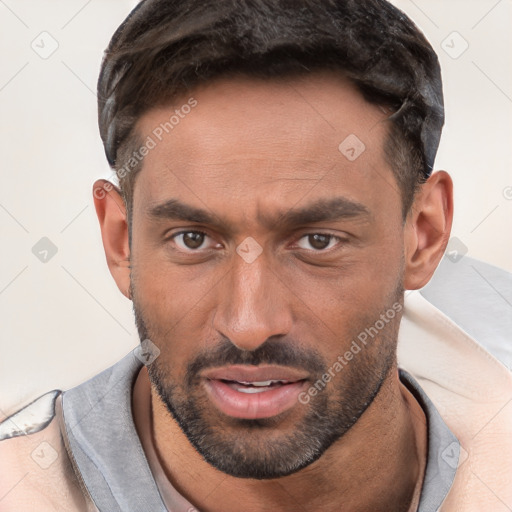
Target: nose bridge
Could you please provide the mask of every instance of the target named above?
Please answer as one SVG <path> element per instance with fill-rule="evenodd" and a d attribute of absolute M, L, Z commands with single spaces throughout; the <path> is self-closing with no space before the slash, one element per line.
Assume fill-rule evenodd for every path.
<path fill-rule="evenodd" d="M 262 254 L 253 261 L 249 262 L 236 255 L 227 280 L 227 285 L 223 290 L 215 316 L 214 327 L 242 350 L 255 350 L 271 336 L 286 334 L 291 326 L 291 318 L 285 298 L 279 289 L 282 285 Z"/>

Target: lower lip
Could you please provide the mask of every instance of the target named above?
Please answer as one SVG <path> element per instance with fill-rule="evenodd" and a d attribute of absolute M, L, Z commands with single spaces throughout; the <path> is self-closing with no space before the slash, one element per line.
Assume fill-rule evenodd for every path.
<path fill-rule="evenodd" d="M 205 382 L 210 397 L 215 406 L 222 412 L 227 415 L 235 418 L 250 419 L 256 419 L 269 418 L 277 415 L 291 408 L 297 404 L 299 395 L 305 384 L 305 380 L 278 386 L 268 390 L 255 393 L 246 393 L 238 391 L 226 383 L 220 380 L 206 379 Z"/>

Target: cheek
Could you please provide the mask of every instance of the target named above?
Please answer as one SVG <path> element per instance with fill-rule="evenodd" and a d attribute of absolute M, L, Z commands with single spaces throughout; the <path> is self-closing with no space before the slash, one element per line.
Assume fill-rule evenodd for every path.
<path fill-rule="evenodd" d="M 371 309 L 373 305 L 384 305 L 392 298 L 394 299 L 403 277 L 403 249 L 400 239 L 396 237 L 390 237 L 377 244 L 352 250 L 340 258 L 339 263 L 330 268 L 311 267 L 303 265 L 296 265 L 292 268 L 279 268 L 282 278 L 297 296 L 301 297 L 309 306 L 318 311 L 325 311 L 338 310 L 338 312 Z"/>
<path fill-rule="evenodd" d="M 208 294 L 209 290 L 221 279 L 222 275 L 219 268 L 211 262 L 198 265 L 177 264 L 171 261 L 171 252 L 164 241 L 160 242 L 141 235 L 133 242 L 132 255 L 133 274 L 139 294 L 146 302 L 152 311 L 171 317 L 181 316 L 185 315 Z"/>
<path fill-rule="evenodd" d="M 209 319 L 213 292 L 222 281 L 222 275 L 214 269 L 200 271 L 192 266 L 172 267 L 161 260 L 151 263 L 148 257 L 136 259 L 133 268 L 133 278 L 137 302 L 152 341 L 161 349 L 161 359 L 167 361 L 174 367 L 180 367 L 180 362 L 190 361 L 196 353 L 207 345 Z M 138 265 L 136 261 L 145 261 L 144 265 Z"/>
<path fill-rule="evenodd" d="M 281 275 L 291 292 L 290 296 L 294 299 L 296 311 L 297 332 L 309 333 L 306 339 L 318 344 L 319 349 L 328 357 L 332 358 L 332 354 L 342 353 L 352 340 L 379 321 L 381 315 L 389 311 L 384 328 L 379 330 L 380 334 L 394 336 L 399 320 L 396 312 L 401 309 L 402 259 L 402 248 L 398 239 L 392 240 L 388 239 L 376 253 L 373 247 L 347 259 L 335 269 L 319 270 L 282 269 Z"/>

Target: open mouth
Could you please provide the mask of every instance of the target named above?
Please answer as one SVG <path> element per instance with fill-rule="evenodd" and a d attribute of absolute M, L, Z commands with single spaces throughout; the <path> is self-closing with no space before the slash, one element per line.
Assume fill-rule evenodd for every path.
<path fill-rule="evenodd" d="M 298 405 L 298 397 L 306 384 L 308 375 L 302 371 L 290 368 L 271 366 L 252 366 L 237 365 L 205 371 L 201 375 L 204 386 L 211 403 L 221 412 L 229 417 L 248 419 L 257 419 L 274 417 Z"/>
<path fill-rule="evenodd" d="M 220 380 L 230 387 L 238 392 L 250 394 L 266 392 L 267 391 L 290 384 L 290 382 L 285 380 L 272 380 L 260 381 L 246 382 L 227 380 Z"/>

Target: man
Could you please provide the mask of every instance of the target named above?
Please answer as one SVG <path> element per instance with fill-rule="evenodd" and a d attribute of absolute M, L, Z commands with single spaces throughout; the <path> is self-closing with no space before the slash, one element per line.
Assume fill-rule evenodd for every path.
<path fill-rule="evenodd" d="M 0 510 L 201 511 L 433 511 L 506 510 L 512 508 L 510 448 L 512 380 L 506 368 L 461 328 L 414 291 L 408 298 L 404 315 L 404 290 L 418 290 L 429 282 L 445 251 L 453 216 L 452 183 L 446 171 L 431 173 L 444 119 L 439 64 L 431 46 L 407 17 L 384 1 L 211 2 L 147 0 L 140 3 L 115 34 L 105 55 L 98 85 L 100 131 L 110 165 L 116 170 L 120 187 L 99 179 L 94 185 L 94 198 L 109 268 L 121 292 L 132 300 L 142 346 L 110 369 L 70 391 L 49 393 L 2 423 Z M 44 469 L 34 472 L 28 454 L 45 459 Z"/>

